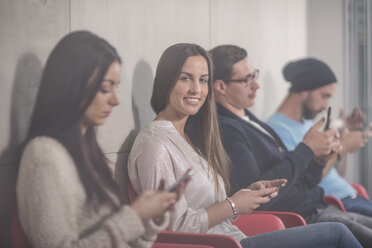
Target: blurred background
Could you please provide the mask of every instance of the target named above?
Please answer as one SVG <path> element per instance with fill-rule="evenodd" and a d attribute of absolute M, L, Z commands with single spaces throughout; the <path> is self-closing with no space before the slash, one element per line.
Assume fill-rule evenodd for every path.
<path fill-rule="evenodd" d="M 274 112 L 289 88 L 282 76 L 281 70 L 287 61 L 307 56 L 311 56 L 325 61 L 335 73 L 338 79 L 338 86 L 332 99 L 333 117 L 337 117 L 340 107 L 348 113 L 358 104 L 366 114 L 368 122 L 372 121 L 372 82 L 372 0 L 100 0 L 0 0 L 0 7 L 0 146 L 0 247 L 9 247 L 9 226 L 11 213 L 15 206 L 16 147 L 25 138 L 43 67 L 49 53 L 61 37 L 74 30 L 89 30 L 103 37 L 116 47 L 123 60 L 122 81 L 120 88 L 121 105 L 117 107 L 105 126 L 99 129 L 99 140 L 114 168 L 115 163 L 128 155 L 133 139 L 141 128 L 155 117 L 149 103 L 156 66 L 162 52 L 170 45 L 180 42 L 196 43 L 209 50 L 219 44 L 234 44 L 245 48 L 254 66 L 260 70 L 260 88 L 253 111 L 259 117 L 265 120 Z M 372 141 L 361 150 L 349 156 L 346 177 L 348 181 L 362 183 L 372 194 Z"/>

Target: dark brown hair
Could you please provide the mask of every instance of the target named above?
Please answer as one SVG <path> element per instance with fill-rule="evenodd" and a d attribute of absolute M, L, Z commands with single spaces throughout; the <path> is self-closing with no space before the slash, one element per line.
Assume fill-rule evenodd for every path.
<path fill-rule="evenodd" d="M 209 51 L 214 65 L 214 80 L 222 80 L 227 84 L 231 80 L 233 71 L 233 65 L 242 60 L 247 58 L 247 54 L 246 50 L 237 46 L 233 45 L 221 45 L 216 47 Z"/>
<path fill-rule="evenodd" d="M 115 206 L 117 205 L 111 196 L 110 192 L 119 196 L 118 189 L 108 165 L 107 160 L 97 142 L 95 127 L 89 126 L 84 136 L 81 131 L 81 120 L 84 113 L 94 98 L 101 86 L 104 76 L 113 62 L 122 62 L 116 50 L 105 40 L 92 33 L 85 31 L 77 31 L 67 35 L 60 40 L 47 59 L 31 120 L 30 126 L 27 138 L 23 145 L 36 136 L 48 136 L 54 138 L 63 144 L 74 160 L 82 182 L 89 199 L 93 196 L 102 202 L 111 203 Z"/>

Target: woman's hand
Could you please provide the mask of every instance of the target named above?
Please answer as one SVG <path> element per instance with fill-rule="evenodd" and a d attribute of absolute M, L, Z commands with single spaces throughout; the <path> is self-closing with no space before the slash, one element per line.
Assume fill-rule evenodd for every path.
<path fill-rule="evenodd" d="M 158 218 L 164 214 L 167 210 L 171 208 L 177 199 L 177 193 L 173 192 L 168 192 L 164 191 L 160 192 L 149 191 L 145 191 L 137 197 L 135 201 L 131 205 L 132 208 L 142 220 L 146 220 L 152 218 Z"/>
<path fill-rule="evenodd" d="M 277 196 L 278 192 L 278 187 L 271 187 L 266 188 L 256 190 L 246 189 L 242 189 L 235 193 L 230 199 L 235 203 L 236 209 L 239 214 L 246 214 L 250 213 L 255 209 L 259 207 L 259 206 L 268 202 L 273 198 Z M 266 185 L 265 181 L 261 181 L 253 184 L 254 188 L 260 185 Z M 278 179 L 281 180 L 283 179 Z"/>
<path fill-rule="evenodd" d="M 153 218 L 156 223 L 162 222 L 163 216 L 165 212 L 169 210 L 172 211 L 176 202 L 181 196 L 185 190 L 186 185 L 190 180 L 180 183 L 174 192 L 164 191 L 165 185 L 165 181 L 161 180 L 157 192 L 151 191 L 146 191 L 137 197 L 135 201 L 133 202 L 131 206 L 138 215 L 142 220 Z"/>
<path fill-rule="evenodd" d="M 265 181 L 265 180 L 255 182 L 251 184 L 248 188 L 248 189 L 253 190 L 258 190 L 267 188 L 278 187 L 278 188 L 281 187 L 285 186 L 286 182 L 287 184 L 287 179 L 276 179 L 274 180 Z"/>

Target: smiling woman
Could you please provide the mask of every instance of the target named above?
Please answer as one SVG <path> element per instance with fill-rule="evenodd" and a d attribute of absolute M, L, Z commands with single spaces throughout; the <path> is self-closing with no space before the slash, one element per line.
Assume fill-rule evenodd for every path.
<path fill-rule="evenodd" d="M 173 120 L 177 122 L 183 119 L 185 120 L 190 115 L 195 115 L 204 103 L 207 95 L 208 95 L 208 77 L 209 79 L 208 65 L 205 59 L 201 56 L 191 56 L 185 61 L 180 75 L 173 89 L 170 94 L 169 103 L 164 110 L 159 113 L 159 118 L 161 117 L 169 120 Z"/>

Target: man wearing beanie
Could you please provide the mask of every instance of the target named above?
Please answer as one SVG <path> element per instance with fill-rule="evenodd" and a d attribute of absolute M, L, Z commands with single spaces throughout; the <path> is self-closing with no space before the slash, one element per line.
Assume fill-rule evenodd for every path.
<path fill-rule="evenodd" d="M 321 181 L 323 166 L 339 149 L 339 144 L 336 132 L 332 129 L 321 132 L 317 131 L 323 124 L 322 120 L 316 123 L 307 133 L 300 144 L 292 151 L 288 151 L 279 137 L 269 126 L 262 122 L 246 108 L 253 106 L 259 85 L 257 81 L 258 77 L 258 71 L 247 57 L 247 52 L 242 48 L 231 45 L 224 45 L 213 48 L 210 52 L 214 66 L 214 89 L 217 105 L 218 115 L 223 145 L 231 160 L 231 181 L 232 193 L 240 189 L 245 188 L 253 182 L 260 180 L 271 180 L 285 177 L 288 181 L 284 187 L 280 189 L 277 196 L 261 206 L 259 210 L 293 211 L 299 213 L 310 223 L 330 221 L 331 222 L 341 222 L 349 228 L 364 247 L 372 247 L 372 218 L 355 213 L 344 213 L 334 206 L 329 206 L 323 201 L 324 193 L 322 188 L 316 185 Z"/>
<path fill-rule="evenodd" d="M 293 150 L 299 144 L 306 133 L 314 124 L 312 119 L 320 112 L 328 108 L 328 100 L 332 95 L 335 88 L 337 80 L 331 69 L 322 61 L 312 58 L 307 58 L 288 63 L 283 70 L 284 78 L 292 84 L 288 94 L 274 115 L 269 119 L 268 123 L 280 137 L 289 151 Z M 337 170 L 333 166 L 339 162 L 348 153 L 363 147 L 368 138 L 368 134 L 360 132 L 365 120 L 365 117 L 359 108 L 354 108 L 353 112 L 348 118 L 343 118 L 345 123 L 344 127 L 342 128 L 340 141 L 342 146 L 341 150 L 330 159 L 323 170 L 323 178 L 319 184 L 324 190 L 326 195 L 331 195 L 340 199 L 343 203 L 346 210 L 352 212 L 358 213 L 372 217 L 372 202 L 358 195 L 355 189 L 344 179 L 339 174 Z"/>

